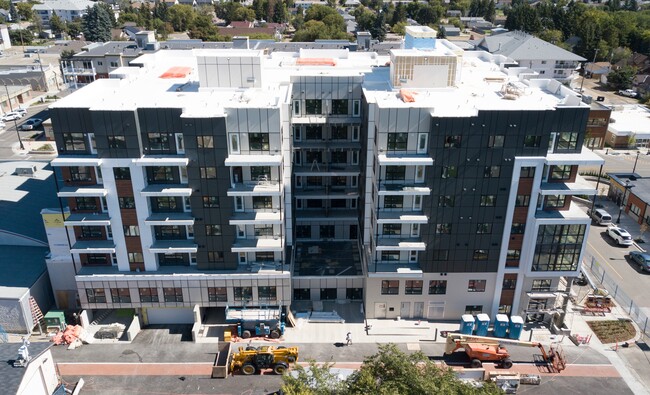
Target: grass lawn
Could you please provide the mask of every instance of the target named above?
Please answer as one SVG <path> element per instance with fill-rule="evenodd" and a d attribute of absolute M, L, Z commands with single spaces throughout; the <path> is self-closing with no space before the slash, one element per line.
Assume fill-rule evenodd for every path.
<path fill-rule="evenodd" d="M 610 343 L 627 341 L 635 337 L 636 331 L 633 325 L 630 321 L 620 320 L 609 320 L 607 321 L 591 321 L 587 322 L 590 327 L 601 342 L 605 344 Z"/>

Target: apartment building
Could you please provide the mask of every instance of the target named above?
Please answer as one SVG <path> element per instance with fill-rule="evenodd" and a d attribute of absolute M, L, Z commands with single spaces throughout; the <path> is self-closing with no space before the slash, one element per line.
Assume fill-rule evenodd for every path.
<path fill-rule="evenodd" d="M 553 80 L 520 78 L 531 73 L 503 56 L 463 51 L 425 27 L 409 27 L 405 48 L 391 51 L 390 57 L 337 49 L 303 49 L 296 52 L 270 52 L 248 49 L 171 50 L 147 54 L 130 63 L 140 67 L 121 68 L 52 105 L 50 112 L 60 156 L 51 163 L 60 170 L 62 180 L 58 195 L 70 209 L 65 221 L 81 307 L 95 309 L 126 307 L 139 308 L 148 323 L 194 322 L 193 309 L 290 304 L 294 301 L 363 301 L 367 318 L 414 317 L 456 320 L 463 313 L 554 313 L 562 276 L 577 276 L 590 221 L 582 211 L 571 205 L 571 195 L 596 193 L 576 172 L 580 164 L 600 164 L 603 160 L 582 147 L 589 109 L 576 94 Z"/>

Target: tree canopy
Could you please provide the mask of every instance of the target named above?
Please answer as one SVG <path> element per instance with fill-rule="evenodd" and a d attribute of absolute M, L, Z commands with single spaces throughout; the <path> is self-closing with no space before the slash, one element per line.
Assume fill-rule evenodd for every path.
<path fill-rule="evenodd" d="M 86 40 L 98 42 L 106 42 L 111 40 L 111 30 L 113 26 L 113 19 L 109 6 L 105 3 L 97 3 L 92 7 L 88 7 L 87 14 L 83 16 L 83 32 Z"/>
<path fill-rule="evenodd" d="M 379 345 L 379 351 L 375 354 L 366 358 L 359 370 L 354 373 L 344 381 L 340 381 L 329 371 L 331 364 L 319 365 L 311 361 L 308 370 L 297 366 L 297 378 L 289 374 L 284 376 L 282 390 L 288 395 L 323 395 L 327 394 L 346 395 L 359 395 L 374 394 L 378 395 L 401 394 L 452 394 L 457 395 L 501 394 L 500 390 L 492 383 L 486 382 L 482 388 L 475 388 L 458 380 L 451 369 L 443 369 L 433 362 L 421 352 L 410 354 L 400 351 L 395 344 Z"/>

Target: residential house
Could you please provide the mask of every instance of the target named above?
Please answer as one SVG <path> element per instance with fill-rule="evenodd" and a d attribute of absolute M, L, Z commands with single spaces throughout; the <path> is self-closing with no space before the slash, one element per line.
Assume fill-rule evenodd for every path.
<path fill-rule="evenodd" d="M 86 14 L 87 7 L 93 7 L 95 3 L 89 0 L 44 0 L 40 3 L 33 4 L 32 10 L 36 17 L 40 18 L 41 22 L 44 27 L 49 27 L 49 23 L 50 19 L 54 13 L 64 21 L 70 22 L 81 17 Z"/>

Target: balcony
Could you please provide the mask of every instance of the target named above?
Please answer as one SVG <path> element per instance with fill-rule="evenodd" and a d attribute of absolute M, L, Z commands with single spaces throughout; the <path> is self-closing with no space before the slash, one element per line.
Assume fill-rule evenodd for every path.
<path fill-rule="evenodd" d="M 87 186 L 70 186 L 62 187 L 56 195 L 61 198 L 74 197 L 103 197 L 107 196 L 107 190 L 103 186 L 99 185 Z"/>
<path fill-rule="evenodd" d="M 428 217 L 421 212 L 417 211 L 409 212 L 382 211 L 381 211 L 379 211 L 378 215 L 377 224 L 393 223 L 397 223 L 410 224 L 415 223 L 426 224 L 428 221 Z"/>
<path fill-rule="evenodd" d="M 111 223 L 110 218 L 108 214 L 100 213 L 72 213 L 65 219 L 64 224 L 66 226 L 109 226 Z"/>
<path fill-rule="evenodd" d="M 171 225 L 185 226 L 194 225 L 195 219 L 191 213 L 187 212 L 181 212 L 179 213 L 152 213 L 149 217 L 145 219 L 145 224 L 153 226 L 166 225 Z"/>
<path fill-rule="evenodd" d="M 381 196 L 388 195 L 400 195 L 404 196 L 423 195 L 430 195 L 431 191 L 430 187 L 422 186 L 407 185 L 393 184 L 382 184 L 377 194 Z"/>
<path fill-rule="evenodd" d="M 295 190 L 294 196 L 298 199 L 355 199 L 359 197 L 358 188 L 328 188 L 324 187 L 316 189 L 311 188 L 306 190 L 299 189 Z"/>
<path fill-rule="evenodd" d="M 178 196 L 189 197 L 192 193 L 192 189 L 187 186 L 187 184 L 152 184 L 147 186 L 140 192 L 142 197 L 153 197 Z"/>
<path fill-rule="evenodd" d="M 427 245 L 418 238 L 387 238 L 379 237 L 376 248 L 377 251 L 424 251 Z"/>
<path fill-rule="evenodd" d="M 581 176 L 577 175 L 574 182 L 542 182 L 540 193 L 543 195 L 593 195 L 597 193 L 592 183 L 588 182 Z"/>
<path fill-rule="evenodd" d="M 282 161 L 282 155 L 248 155 L 230 154 L 225 161 L 225 166 L 277 166 L 281 165 Z"/>
<path fill-rule="evenodd" d="M 359 141 L 343 140 L 304 140 L 300 141 L 294 141 L 293 144 L 294 148 L 305 149 L 334 149 L 332 150 L 341 149 L 348 149 L 357 150 L 361 149 L 361 144 Z"/>
<path fill-rule="evenodd" d="M 277 181 L 264 181 L 260 182 L 250 181 L 251 182 L 237 183 L 227 191 L 227 196 L 280 196 L 282 193 L 282 184 Z"/>
<path fill-rule="evenodd" d="M 385 262 L 380 261 L 376 262 L 372 262 L 368 264 L 368 278 L 384 278 L 388 277 L 393 278 L 422 278 L 423 274 L 419 264 L 415 262 Z"/>
<path fill-rule="evenodd" d="M 600 165 L 604 163 L 604 159 L 599 156 L 583 145 L 580 153 L 548 153 L 546 157 L 546 164 L 550 166 L 553 165 Z"/>
<path fill-rule="evenodd" d="M 153 244 L 148 250 L 152 253 L 197 253 L 198 247 L 192 239 L 187 240 L 156 240 Z"/>
<path fill-rule="evenodd" d="M 94 157 L 87 157 L 79 156 L 81 157 L 67 156 L 58 157 L 51 161 L 50 164 L 55 167 L 67 167 L 71 166 L 76 167 L 96 167 L 102 165 L 102 159 Z"/>
<path fill-rule="evenodd" d="M 139 166 L 187 166 L 189 162 L 189 159 L 185 157 L 169 155 L 170 156 L 148 156 L 136 159 L 133 159 L 133 163 Z"/>
<path fill-rule="evenodd" d="M 557 220 L 571 220 L 571 223 L 580 224 L 587 224 L 591 222 L 590 218 L 581 208 L 574 204 L 572 204 L 568 210 L 539 210 L 535 211 L 535 217 L 536 221 L 542 220 L 542 224 L 551 223 L 557 223 Z"/>
<path fill-rule="evenodd" d="M 291 121 L 292 124 L 349 124 L 361 124 L 361 117 L 322 114 L 318 114 L 306 115 L 295 116 L 297 115 L 292 116 Z"/>
<path fill-rule="evenodd" d="M 385 154 L 378 155 L 379 164 L 383 166 L 408 166 L 423 165 L 427 166 L 429 165 L 433 165 L 433 159 L 425 154 L 417 155 L 401 154 L 391 154 L 391 156 L 388 156 Z"/>
<path fill-rule="evenodd" d="M 298 210 L 294 211 L 294 214 L 296 222 L 317 221 L 330 221 L 334 220 L 343 221 L 358 221 L 359 215 L 359 210 L 339 209 L 306 209 L 304 210 Z"/>
<path fill-rule="evenodd" d="M 236 239 L 231 247 L 231 251 L 235 253 L 240 252 L 282 252 L 284 249 L 284 240 L 278 237 L 278 238 L 250 239 Z"/>
<path fill-rule="evenodd" d="M 235 212 L 231 217 L 229 221 L 229 225 L 245 225 L 268 224 L 282 224 L 283 219 L 281 211 L 276 212 Z"/>
<path fill-rule="evenodd" d="M 314 164 L 309 166 L 294 166 L 293 169 L 295 175 L 302 176 L 356 176 L 360 174 L 360 169 L 359 165 L 349 165 L 351 166 L 341 165 Z"/>
<path fill-rule="evenodd" d="M 71 253 L 95 253 L 104 254 L 115 253 L 116 249 L 115 245 L 113 240 L 85 240 L 83 241 L 78 241 L 74 244 L 70 250 Z"/>

